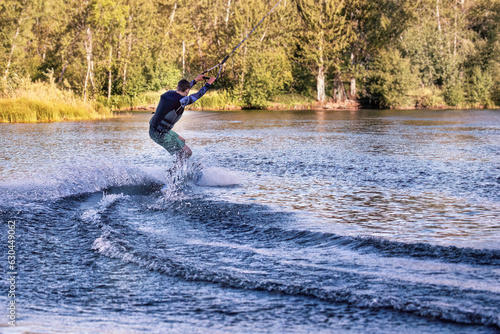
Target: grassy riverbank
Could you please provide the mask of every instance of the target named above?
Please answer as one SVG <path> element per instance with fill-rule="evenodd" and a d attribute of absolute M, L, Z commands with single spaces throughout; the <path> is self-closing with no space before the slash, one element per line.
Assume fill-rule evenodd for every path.
<path fill-rule="evenodd" d="M 320 109 L 324 107 L 331 109 L 335 109 L 332 103 L 318 103 L 311 97 L 307 97 L 297 94 L 285 94 L 277 96 L 265 102 L 258 106 L 253 106 L 246 104 L 242 101 L 241 97 L 224 90 L 211 90 L 195 103 L 189 106 L 189 110 L 196 110 L 200 111 L 207 110 L 231 110 L 254 109 L 280 110 L 307 109 Z M 109 106 L 116 110 L 124 111 L 141 110 L 155 110 L 160 97 L 165 91 L 149 92 L 142 94 L 135 98 L 119 97 L 112 97 L 107 103 L 103 98 L 102 103 Z M 340 105 L 337 109 L 347 109 Z M 353 105 L 348 103 L 344 103 L 344 105 Z"/>
<path fill-rule="evenodd" d="M 0 84 L 0 122 L 5 123 L 25 123 L 50 122 L 76 120 L 87 120 L 107 118 L 114 116 L 111 110 L 98 102 L 85 102 L 70 91 L 58 89 L 54 84 L 39 82 L 34 83 L 29 80 L 21 80 L 13 84 L 12 82 Z"/>
<path fill-rule="evenodd" d="M 107 108 L 95 108 L 90 104 L 84 103 L 72 104 L 64 102 L 45 101 L 37 98 L 30 99 L 26 98 L 15 98 L 11 99 L 0 99 L 0 122 L 7 123 L 26 123 L 49 122 L 76 120 L 87 120 L 107 118 L 113 115 Z"/>
<path fill-rule="evenodd" d="M 161 95 L 165 91 L 145 92 L 134 97 L 125 96 L 99 97 L 95 101 L 85 102 L 71 91 L 57 88 L 55 84 L 40 82 L 33 83 L 28 79 L 21 79 L 16 82 L 12 81 L 8 83 L 0 82 L 0 123 L 27 123 L 101 119 L 113 117 L 113 110 L 125 111 L 130 110 L 149 110 L 154 111 Z M 317 102 L 312 96 L 306 96 L 298 94 L 286 94 L 278 95 L 268 100 L 262 99 L 258 106 L 249 105 L 241 94 L 237 94 L 231 91 L 222 89 L 218 90 L 211 90 L 194 104 L 188 107 L 192 110 L 236 110 L 247 109 L 292 110 L 322 109 L 333 110 L 354 110 L 362 108 L 377 108 L 372 105 L 363 104 L 358 101 L 350 101 L 339 103 L 333 103 L 330 99 L 322 103 Z M 492 107 L 464 102 L 456 106 L 447 105 L 440 90 L 422 90 L 410 91 L 406 96 L 406 104 L 394 109 L 460 109 Z M 51 77 L 48 82 L 53 82 Z"/>
<path fill-rule="evenodd" d="M 336 103 L 329 99 L 323 102 L 317 102 L 313 97 L 296 94 L 283 94 L 262 102 L 259 106 L 253 106 L 244 103 L 242 97 L 224 90 L 213 90 L 208 92 L 199 100 L 195 103 L 189 106 L 189 110 L 231 110 L 254 109 L 277 110 L 345 110 L 368 109 L 380 109 L 375 105 L 369 103 L 369 99 L 365 98 L 361 101 L 357 100 L 350 100 Z M 407 92 L 405 103 L 389 109 L 433 109 L 437 110 L 450 109 L 496 109 L 496 105 L 490 104 L 485 105 L 478 103 L 471 103 L 463 100 L 460 104 L 451 106 L 445 102 L 441 91 L 437 90 L 423 89 Z M 103 98 L 102 103 L 116 110 L 126 111 L 139 110 L 144 110 L 155 111 L 160 96 L 164 91 L 158 92 L 148 92 L 140 95 L 134 98 L 122 97 L 113 97 L 109 100 Z"/>

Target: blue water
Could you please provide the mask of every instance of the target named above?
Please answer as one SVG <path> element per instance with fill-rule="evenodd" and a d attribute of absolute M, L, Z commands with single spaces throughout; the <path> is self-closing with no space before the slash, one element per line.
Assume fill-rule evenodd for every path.
<path fill-rule="evenodd" d="M 500 329 L 500 112 L 467 110 L 459 111 L 287 111 L 187 112 L 176 128 L 195 152 L 191 162 L 171 175 L 172 159 L 148 138 L 148 112 L 102 121 L 41 124 L 0 124 L 0 218 L 2 222 L 1 305 L 8 305 L 7 221 L 16 221 L 16 327 L 7 325 L 7 307 L 1 307 L 0 333 L 333 333 L 497 333 Z"/>

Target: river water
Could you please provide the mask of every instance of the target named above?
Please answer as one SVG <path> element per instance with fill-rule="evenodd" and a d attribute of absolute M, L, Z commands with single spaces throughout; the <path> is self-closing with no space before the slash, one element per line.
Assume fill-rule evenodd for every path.
<path fill-rule="evenodd" d="M 1 333 L 332 333 L 496 333 L 500 328 L 500 117 L 499 111 L 283 111 L 187 112 L 176 128 L 195 152 L 188 165 L 171 175 L 172 158 L 148 138 L 149 113 L 141 113 L 109 120 L 42 124 L 0 124 L 0 216 L 2 220 L 1 292 Z M 15 221 L 16 328 L 7 324 L 9 298 L 8 224 Z"/>

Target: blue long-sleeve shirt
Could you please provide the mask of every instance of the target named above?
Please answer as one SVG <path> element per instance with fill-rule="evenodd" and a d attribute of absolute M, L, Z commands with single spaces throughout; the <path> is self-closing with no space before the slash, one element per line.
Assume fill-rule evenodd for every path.
<path fill-rule="evenodd" d="M 203 87 L 201 87 L 199 91 L 191 95 L 182 98 L 180 101 L 182 107 L 185 108 L 186 106 L 195 102 L 199 99 L 207 92 L 210 87 L 210 83 L 206 83 Z M 196 83 L 194 79 L 190 84 L 192 88 Z"/>

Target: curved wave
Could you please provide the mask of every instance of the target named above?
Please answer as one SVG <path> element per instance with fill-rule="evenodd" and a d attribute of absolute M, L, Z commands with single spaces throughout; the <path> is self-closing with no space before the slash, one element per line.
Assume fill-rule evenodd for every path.
<path fill-rule="evenodd" d="M 500 265 L 500 250 L 485 249 L 463 248 L 452 246 L 448 246 L 434 245 L 426 243 L 407 243 L 368 236 L 344 236 L 328 233 L 306 231 L 290 230 L 283 230 L 274 228 L 270 228 L 267 232 L 271 235 L 281 235 L 288 240 L 292 240 L 299 244 L 315 247 L 344 246 L 357 251 L 376 252 L 385 256 L 407 256 L 415 258 L 430 259 L 435 259 L 452 263 L 461 263 L 481 265 L 489 265 L 496 266 Z"/>
<path fill-rule="evenodd" d="M 189 220 L 193 220 L 208 228 L 218 229 L 222 228 L 236 235 L 243 237 L 247 235 L 258 236 L 264 240 L 272 240 L 278 242 L 292 242 L 305 247 L 343 247 L 360 252 L 373 253 L 388 257 L 409 257 L 418 259 L 435 260 L 444 262 L 491 266 L 500 266 L 500 249 L 480 249 L 465 247 L 435 245 L 421 242 L 417 243 L 410 243 L 391 240 L 370 236 L 349 236 L 317 231 L 301 230 L 283 227 L 269 226 L 266 218 L 271 213 L 257 209 L 255 205 L 249 206 L 238 204 L 220 204 L 209 201 L 204 201 L 196 204 L 190 203 L 191 207 L 187 207 L 181 201 L 175 209 L 179 212 L 184 212 Z M 237 221 L 232 216 L 226 217 L 228 212 L 237 212 Z M 281 214 L 276 213 L 271 215 L 271 220 L 276 221 Z"/>
<path fill-rule="evenodd" d="M 133 197 L 121 194 L 107 194 L 102 197 L 98 203 L 82 213 L 81 219 L 98 227 L 102 233 L 94 240 L 91 248 L 101 255 L 189 281 L 211 282 L 239 289 L 254 290 L 303 296 L 334 303 L 346 303 L 360 308 L 389 309 L 431 318 L 463 324 L 485 325 L 500 328 L 497 296 L 491 296 L 487 290 L 471 289 L 430 280 L 387 280 L 385 276 L 370 272 L 364 268 L 344 270 L 350 263 L 321 262 L 328 258 L 309 258 L 299 249 L 304 248 L 311 255 L 310 248 L 320 248 L 335 257 L 339 247 L 386 256 L 398 256 L 450 262 L 486 265 L 498 265 L 500 256 L 499 251 L 439 246 L 422 243 L 409 244 L 372 237 L 344 236 L 334 234 L 288 228 L 284 225 L 277 226 L 281 216 L 258 205 L 246 205 L 198 199 L 171 201 L 167 216 L 173 215 L 182 225 L 194 223 L 201 236 L 220 238 L 219 231 L 224 231 L 225 241 L 219 244 L 186 242 L 184 234 L 181 239 L 171 235 L 170 229 L 167 239 L 155 232 L 146 232 L 128 224 L 121 213 L 121 208 L 130 206 L 134 201 Z M 294 248 L 298 251 L 290 257 L 280 256 L 278 251 L 270 251 L 254 246 L 263 240 L 274 250 Z M 238 241 L 237 248 L 225 244 L 232 238 Z M 170 244 L 169 237 L 173 238 L 175 244 Z M 204 206 L 211 207 L 211 211 L 205 210 Z M 271 220 L 265 220 L 266 214 Z"/>
<path fill-rule="evenodd" d="M 490 308 L 477 306 L 473 308 L 459 305 L 448 305 L 432 298 L 425 298 L 421 300 L 412 296 L 406 296 L 401 292 L 401 298 L 396 290 L 389 293 L 382 291 L 359 290 L 352 287 L 327 287 L 313 281 L 305 283 L 297 283 L 293 280 L 257 277 L 241 274 L 236 271 L 225 270 L 221 268 L 214 270 L 201 264 L 194 266 L 163 252 L 161 257 L 149 252 L 142 254 L 129 248 L 125 244 L 111 241 L 106 233 L 94 241 L 92 249 L 108 257 L 131 263 L 172 276 L 180 277 L 186 280 L 210 282 L 225 285 L 230 287 L 243 289 L 258 290 L 311 297 L 330 302 L 336 302 L 347 303 L 360 308 L 391 309 L 431 318 L 465 324 L 485 325 L 500 328 L 500 316 Z M 389 290 L 398 289 L 393 286 L 388 286 Z"/>
<path fill-rule="evenodd" d="M 223 229 L 239 238 L 250 238 L 258 236 L 262 240 L 268 240 L 278 242 L 291 242 L 306 247 L 344 247 L 359 252 L 372 253 L 388 257 L 408 257 L 426 260 L 434 260 L 444 262 L 488 266 L 500 266 L 500 249 L 478 249 L 478 248 L 438 245 L 422 242 L 410 243 L 369 236 L 351 236 L 319 231 L 299 230 L 292 227 L 288 228 L 284 224 L 276 225 L 276 221 L 286 221 L 293 219 L 287 212 L 272 212 L 268 208 L 254 204 L 250 205 L 205 200 L 201 201 L 178 201 L 170 197 L 167 205 L 154 208 L 171 210 L 174 206 L 176 212 L 190 221 L 194 221 L 200 226 L 214 230 Z"/>

